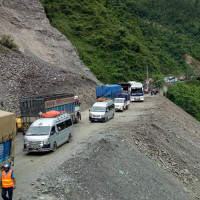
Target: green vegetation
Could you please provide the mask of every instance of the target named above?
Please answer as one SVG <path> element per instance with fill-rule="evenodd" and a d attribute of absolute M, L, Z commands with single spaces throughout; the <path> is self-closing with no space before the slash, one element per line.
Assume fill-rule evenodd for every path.
<path fill-rule="evenodd" d="M 81 74 L 80 76 L 82 79 L 86 79 L 87 78 L 85 74 Z"/>
<path fill-rule="evenodd" d="M 195 118 L 200 121 L 200 78 L 194 81 L 193 81 L 178 83 L 171 85 L 168 90 L 167 94 L 167 98 L 168 98 L 183 109 L 190 114 Z"/>
<path fill-rule="evenodd" d="M 145 79 L 146 67 L 148 66 L 150 70 L 150 76 L 163 75 L 177 75 L 185 73 L 191 73 L 191 69 L 186 64 L 184 60 L 184 54 L 187 53 L 191 55 L 196 59 L 200 59 L 200 40 L 199 36 L 200 26 L 200 8 L 198 0 L 127 0 L 68 0 L 41 0 L 51 24 L 62 32 L 77 48 L 81 58 L 96 76 L 100 80 L 105 83 L 114 83 L 122 81 L 136 80 L 141 81 Z"/>
<path fill-rule="evenodd" d="M 18 44 L 17 46 L 14 42 L 14 38 L 10 35 L 7 35 L 5 34 L 1 36 L 0 43 L 1 44 L 4 46 L 5 46 L 14 51 L 19 51 L 19 49 Z"/>

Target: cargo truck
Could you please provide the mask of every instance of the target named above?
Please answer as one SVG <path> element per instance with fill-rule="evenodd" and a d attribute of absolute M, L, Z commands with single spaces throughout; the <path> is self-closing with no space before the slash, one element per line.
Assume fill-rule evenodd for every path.
<path fill-rule="evenodd" d="M 0 167 L 2 168 L 4 164 L 10 164 L 14 165 L 14 141 L 16 133 L 16 122 L 15 115 L 16 114 L 3 111 L 0 111 Z"/>
<path fill-rule="evenodd" d="M 123 112 L 126 108 L 127 110 L 130 104 L 130 94 L 126 93 L 121 93 L 117 95 L 117 99 L 116 97 L 114 101 L 115 107 L 115 111 L 121 111 Z"/>
<path fill-rule="evenodd" d="M 131 85 L 130 83 L 122 82 L 118 83 L 116 83 L 122 87 L 122 93 L 130 93 L 130 89 Z"/>
<path fill-rule="evenodd" d="M 121 85 L 104 85 L 96 87 L 96 95 L 97 99 L 100 98 L 112 99 L 116 98 L 117 95 L 122 92 L 122 88 Z"/>
<path fill-rule="evenodd" d="M 20 107 L 21 113 L 21 117 L 23 122 L 22 129 L 22 133 L 25 134 L 31 124 L 41 116 L 41 114 L 52 110 L 60 111 L 62 114 L 67 113 L 70 115 L 72 120 L 76 123 L 81 119 L 80 104 L 78 97 L 73 95 L 74 94 L 55 94 L 53 95 L 52 95 L 41 97 L 25 98 L 21 99 Z"/>

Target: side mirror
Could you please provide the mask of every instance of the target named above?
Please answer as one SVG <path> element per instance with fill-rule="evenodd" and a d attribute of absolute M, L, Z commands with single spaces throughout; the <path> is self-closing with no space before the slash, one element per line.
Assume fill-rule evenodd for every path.
<path fill-rule="evenodd" d="M 89 111 L 90 113 L 90 108 Z"/>

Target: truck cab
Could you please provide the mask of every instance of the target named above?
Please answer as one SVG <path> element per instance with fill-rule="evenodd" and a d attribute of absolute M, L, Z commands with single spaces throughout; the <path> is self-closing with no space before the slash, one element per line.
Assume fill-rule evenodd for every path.
<path fill-rule="evenodd" d="M 114 103 L 115 107 L 115 111 L 122 111 L 122 112 L 126 109 L 127 105 L 126 100 L 125 102 L 125 98 L 115 98 Z"/>

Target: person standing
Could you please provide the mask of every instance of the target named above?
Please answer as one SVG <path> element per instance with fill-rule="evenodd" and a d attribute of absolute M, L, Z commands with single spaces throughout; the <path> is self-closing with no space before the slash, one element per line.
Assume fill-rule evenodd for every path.
<path fill-rule="evenodd" d="M 13 189 L 16 189 L 16 182 L 14 172 L 10 169 L 10 165 L 9 164 L 5 164 L 4 166 L 4 170 L 2 172 L 1 186 L 2 188 L 2 198 L 5 200 L 12 200 L 13 196 Z M 7 194 L 8 192 L 8 196 L 7 198 Z"/>

